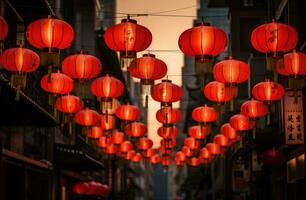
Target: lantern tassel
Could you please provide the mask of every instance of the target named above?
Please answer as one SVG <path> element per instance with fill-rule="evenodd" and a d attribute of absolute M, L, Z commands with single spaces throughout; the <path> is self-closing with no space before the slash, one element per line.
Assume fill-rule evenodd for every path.
<path fill-rule="evenodd" d="M 254 141 L 256 138 L 256 130 L 255 126 L 252 130 L 252 134 Z"/>
<path fill-rule="evenodd" d="M 267 125 L 270 125 L 270 115 L 271 115 L 269 111 L 267 114 L 267 122 L 266 120 Z"/>
<path fill-rule="evenodd" d="M 230 111 L 233 112 L 234 110 L 234 99 L 233 97 L 230 101 Z"/>
<path fill-rule="evenodd" d="M 148 95 L 146 93 L 145 100 L 145 108 L 148 108 Z"/>
<path fill-rule="evenodd" d="M 20 93 L 21 87 L 19 84 L 17 87 L 15 99 L 17 101 L 21 100 L 20 99 Z"/>
<path fill-rule="evenodd" d="M 49 64 L 48 68 L 48 72 L 47 76 L 48 74 L 47 78 L 47 82 L 50 83 L 51 81 L 52 65 L 50 64 Z"/>

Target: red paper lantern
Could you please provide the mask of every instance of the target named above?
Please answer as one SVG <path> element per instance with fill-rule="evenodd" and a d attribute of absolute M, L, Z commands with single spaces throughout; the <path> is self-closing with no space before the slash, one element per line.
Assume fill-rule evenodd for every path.
<path fill-rule="evenodd" d="M 237 131 L 246 131 L 252 129 L 254 127 L 254 123 L 251 121 L 250 120 L 247 116 L 241 114 L 237 114 L 235 115 L 234 115 L 230 118 L 229 122 L 231 127 L 235 129 Z"/>
<path fill-rule="evenodd" d="M 74 38 L 74 31 L 72 27 L 66 22 L 62 20 L 49 17 L 50 18 L 41 19 L 33 22 L 27 27 L 26 36 L 29 43 L 33 46 L 40 49 L 47 49 L 50 51 L 48 52 L 58 51 L 69 47 L 71 44 Z"/>
<path fill-rule="evenodd" d="M 250 68 L 248 64 L 242 61 L 233 59 L 230 56 L 229 58 L 219 62 L 215 65 L 212 72 L 215 80 L 223 83 L 230 86 L 236 86 L 236 85 L 245 81 L 249 79 L 250 73 Z"/>
<path fill-rule="evenodd" d="M 120 119 L 127 122 L 135 121 L 139 118 L 140 112 L 139 108 L 137 106 L 126 104 L 128 105 L 122 105 L 117 108 L 115 112 L 115 115 Z"/>
<path fill-rule="evenodd" d="M 5 39 L 8 33 L 8 25 L 5 19 L 1 16 L 0 17 L 0 41 L 6 40 Z"/>
<path fill-rule="evenodd" d="M 221 150 L 219 145 L 215 143 L 207 143 L 206 146 L 205 146 L 209 153 L 213 156 L 217 156 L 221 154 Z"/>
<path fill-rule="evenodd" d="M 142 157 L 140 153 L 136 153 L 132 158 L 131 161 L 135 163 L 139 163 L 142 159 Z"/>
<path fill-rule="evenodd" d="M 111 115 L 102 114 L 101 117 L 101 125 L 100 123 L 102 130 L 108 131 L 113 129 L 115 125 L 115 116 Z"/>
<path fill-rule="evenodd" d="M 119 148 L 120 152 L 125 153 L 129 152 L 130 151 L 133 149 L 133 146 L 131 142 L 127 140 L 128 141 L 125 141 L 121 143 Z"/>
<path fill-rule="evenodd" d="M 147 131 L 147 126 L 144 124 L 140 122 L 133 122 L 131 123 L 127 125 L 126 125 L 125 129 L 125 133 L 129 136 L 138 138 L 139 137 L 143 137 Z"/>
<path fill-rule="evenodd" d="M 112 133 L 111 139 L 110 139 L 113 144 L 118 145 L 119 145 L 124 142 L 124 133 L 123 133 L 119 131 L 114 131 L 113 135 Z"/>
<path fill-rule="evenodd" d="M 105 152 L 106 154 L 110 155 L 114 155 L 116 152 L 116 148 L 114 144 L 109 143 L 106 147 Z"/>
<path fill-rule="evenodd" d="M 176 145 L 176 140 L 174 138 L 171 138 L 167 139 L 162 139 L 160 142 L 161 146 L 163 146 L 167 149 L 173 149 Z"/>
<path fill-rule="evenodd" d="M 211 155 L 207 148 L 205 147 L 204 147 L 200 150 L 199 157 L 200 158 L 204 160 L 210 160 L 211 159 Z"/>
<path fill-rule="evenodd" d="M 187 137 L 186 139 L 185 137 L 184 144 L 186 146 L 191 150 L 195 150 L 199 147 L 199 143 L 197 142 L 195 138 L 191 137 Z"/>
<path fill-rule="evenodd" d="M 79 182 L 81 183 L 77 183 L 73 185 L 73 190 L 74 194 L 81 195 L 87 194 L 88 189 L 89 191 L 89 187 L 88 183 L 84 182 Z"/>
<path fill-rule="evenodd" d="M 167 139 L 174 138 L 179 134 L 179 130 L 174 126 L 170 126 L 172 127 L 159 127 L 157 131 L 158 135 L 163 138 Z"/>
<path fill-rule="evenodd" d="M 172 160 L 171 159 L 169 156 L 164 156 L 163 158 L 162 156 L 161 165 L 165 168 L 166 168 L 170 165 L 171 165 Z"/>
<path fill-rule="evenodd" d="M 213 142 L 218 145 L 222 148 L 226 148 L 229 147 L 230 143 L 228 138 L 225 136 L 221 134 L 217 134 L 219 135 L 215 135 L 213 139 Z"/>
<path fill-rule="evenodd" d="M 101 61 L 100 63 L 99 59 L 94 56 L 86 54 L 83 54 L 82 52 L 78 54 L 71 55 L 65 58 L 62 63 L 62 69 L 63 73 L 74 79 L 78 79 L 78 80 L 82 81 L 97 77 L 101 72 L 102 68 Z"/>
<path fill-rule="evenodd" d="M 143 57 L 139 58 L 136 59 L 131 62 L 131 66 L 129 68 L 130 75 L 135 78 L 141 79 L 141 84 L 147 86 L 152 86 L 154 83 L 154 81 L 162 78 L 166 75 L 167 71 L 167 65 L 161 60 L 156 58 L 154 54 L 144 54 Z"/>
<path fill-rule="evenodd" d="M 184 162 L 186 160 L 186 156 L 185 155 L 182 151 L 177 151 L 179 152 L 176 152 L 175 156 L 175 160 L 177 160 L 181 162 Z"/>
<path fill-rule="evenodd" d="M 151 92 L 152 98 L 156 101 L 161 102 L 161 106 L 164 107 L 171 107 L 172 103 L 180 100 L 183 94 L 182 88 L 179 86 L 172 83 L 171 82 L 170 80 L 162 80 L 162 82 L 157 84 L 153 86 L 153 88 Z"/>
<path fill-rule="evenodd" d="M 241 114 L 245 115 L 250 118 L 255 120 L 255 119 L 266 116 L 267 114 L 267 108 L 265 104 L 263 102 L 255 100 L 252 99 L 252 100 L 245 101 L 241 106 Z"/>
<path fill-rule="evenodd" d="M 79 111 L 83 108 L 84 105 L 82 101 L 78 96 L 70 95 L 64 95 L 66 96 L 62 96 L 58 98 L 57 98 L 55 106 L 57 107 L 55 108 L 61 112 L 69 114 L 73 114 Z"/>
<path fill-rule="evenodd" d="M 140 138 L 137 144 L 137 148 L 142 151 L 150 149 L 153 145 L 153 141 L 145 137 L 141 137 L 143 138 Z"/>
<path fill-rule="evenodd" d="M 156 112 L 156 119 L 165 126 L 167 127 L 169 126 L 173 126 L 173 124 L 179 122 L 181 119 L 181 114 L 180 110 L 176 108 L 165 107 L 160 109 Z"/>
<path fill-rule="evenodd" d="M 194 126 L 193 126 L 189 128 L 188 132 L 189 136 L 197 140 L 199 140 L 203 139 L 208 135 L 209 135 L 211 130 L 210 127 Z"/>
<path fill-rule="evenodd" d="M 126 160 L 131 160 L 134 156 L 136 153 L 134 150 L 131 150 L 127 152 L 126 155 Z"/>
<path fill-rule="evenodd" d="M 215 122 L 217 118 L 217 114 L 218 115 L 214 108 L 210 107 L 206 105 L 203 106 L 195 108 L 192 112 L 192 118 L 197 122 L 205 124 Z"/>
<path fill-rule="evenodd" d="M 124 87 L 123 83 L 119 80 L 115 78 L 108 75 L 101 77 L 94 80 L 91 85 L 91 91 L 93 95 L 100 99 L 101 99 L 102 107 L 102 109 L 112 108 L 112 100 L 113 98 L 117 98 L 122 95 L 123 91 L 124 91 Z"/>
<path fill-rule="evenodd" d="M 146 158 L 150 158 L 156 154 L 155 150 L 150 148 L 148 149 L 143 151 L 143 156 Z"/>
<path fill-rule="evenodd" d="M 137 24 L 137 20 L 127 19 L 123 19 L 120 24 L 117 24 L 108 28 L 104 34 L 104 39 L 107 46 L 111 49 L 115 51 L 119 51 L 121 57 L 125 58 L 136 57 L 136 52 L 142 51 L 149 47 L 151 43 L 152 39 L 152 35 L 150 31 L 145 27 Z"/>
<path fill-rule="evenodd" d="M 255 28 L 252 33 L 251 38 L 251 43 L 254 48 L 258 51 L 262 53 L 269 54 L 276 56 L 277 53 L 284 53 L 289 51 L 296 47 L 298 40 L 298 34 L 296 30 L 292 27 L 288 25 L 279 23 L 273 21 L 270 23 L 261 25 Z"/>
<path fill-rule="evenodd" d="M 153 155 L 150 159 L 151 164 L 155 165 L 161 162 L 161 157 L 160 156 L 156 154 L 157 155 Z"/>
<path fill-rule="evenodd" d="M 206 84 L 206 85 L 203 90 L 204 96 L 209 100 L 217 103 L 218 104 L 223 104 L 231 100 L 235 95 L 235 88 L 233 87 L 226 87 L 225 84 L 217 81 L 213 81 Z"/>
<path fill-rule="evenodd" d="M 104 136 L 100 137 L 98 140 L 98 144 L 97 142 L 98 147 L 103 148 L 101 149 L 105 149 L 109 144 L 112 144 L 108 137 Z"/>
<path fill-rule="evenodd" d="M 229 123 L 226 123 L 222 125 L 220 129 L 220 133 L 227 137 L 230 141 L 235 141 L 237 136 L 236 131 Z"/>
<path fill-rule="evenodd" d="M 273 101 L 276 101 L 281 99 L 284 93 L 284 89 L 282 85 L 280 84 L 275 84 L 275 83 L 268 80 L 266 80 L 266 81 L 258 83 L 253 87 L 252 92 L 253 96 L 258 100 L 263 101 L 269 104 L 270 103 Z"/>
<path fill-rule="evenodd" d="M 193 167 L 196 167 L 200 165 L 201 164 L 200 159 L 196 158 L 197 157 L 193 157 L 189 159 L 188 164 Z"/>
<path fill-rule="evenodd" d="M 306 55 L 305 53 L 297 52 L 295 50 L 291 53 L 288 53 L 283 56 L 283 60 L 278 61 L 278 65 L 277 72 L 282 75 L 286 76 L 290 76 L 296 78 L 299 76 L 305 75 L 306 73 Z"/>
<path fill-rule="evenodd" d="M 173 150 L 165 147 L 166 146 L 161 145 L 158 149 L 161 155 L 170 155 L 172 151 Z"/>
<path fill-rule="evenodd" d="M 71 92 L 73 88 L 73 80 L 69 77 L 67 75 L 63 74 L 58 71 L 57 73 L 52 73 L 50 74 L 50 78 L 48 78 L 48 75 L 43 76 L 40 83 L 43 90 L 49 93 L 56 95 L 62 95 L 67 94 Z"/>
<path fill-rule="evenodd" d="M 33 51 L 29 49 L 20 47 L 18 48 L 12 48 L 5 50 L 1 56 L 1 65 L 7 70 L 14 73 L 19 74 L 24 74 L 35 71 L 39 67 L 40 63 L 40 59 L 38 55 Z"/>
<path fill-rule="evenodd" d="M 263 161 L 266 165 L 275 166 L 280 166 L 284 163 L 286 159 L 284 154 L 281 151 L 273 149 L 271 149 L 266 151 L 265 151 L 262 156 L 263 156 Z"/>
<path fill-rule="evenodd" d="M 88 129 L 87 133 L 87 137 L 93 139 L 98 139 L 102 137 L 103 136 L 103 132 L 101 128 L 97 126 L 95 126 L 91 127 L 90 129 Z"/>
<path fill-rule="evenodd" d="M 217 56 L 224 51 L 227 44 L 227 40 L 226 33 L 222 30 L 218 28 L 208 25 L 210 24 L 201 23 L 195 27 L 187 30 L 182 33 L 179 38 L 179 47 L 184 54 L 191 57 L 195 57 L 197 62 L 206 62 L 210 61 L 213 57 Z"/>
<path fill-rule="evenodd" d="M 189 147 L 185 146 L 183 146 L 181 150 L 184 154 L 187 158 L 188 157 L 192 156 L 193 153 L 192 152 Z"/>
<path fill-rule="evenodd" d="M 88 127 L 96 125 L 100 120 L 100 115 L 94 110 L 86 108 L 76 113 L 75 118 L 76 123 L 82 126 Z"/>

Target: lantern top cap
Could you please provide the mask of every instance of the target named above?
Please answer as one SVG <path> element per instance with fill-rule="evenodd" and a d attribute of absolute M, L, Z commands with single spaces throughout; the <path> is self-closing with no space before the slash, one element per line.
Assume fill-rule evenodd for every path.
<path fill-rule="evenodd" d="M 164 79 L 163 81 L 162 79 L 162 82 L 166 82 L 171 83 L 172 81 L 168 79 Z"/>
<path fill-rule="evenodd" d="M 156 57 L 155 54 L 154 54 L 146 53 L 148 54 L 143 54 L 143 57 L 150 57 L 155 58 Z"/>
<path fill-rule="evenodd" d="M 129 14 L 128 17 L 124 19 L 121 20 L 121 23 L 126 23 L 127 22 L 135 24 L 137 24 L 137 21 L 133 19 L 130 19 L 130 18 Z"/>
<path fill-rule="evenodd" d="M 195 27 L 204 26 L 210 26 L 210 23 L 209 23 L 202 21 L 200 22 L 195 24 Z"/>

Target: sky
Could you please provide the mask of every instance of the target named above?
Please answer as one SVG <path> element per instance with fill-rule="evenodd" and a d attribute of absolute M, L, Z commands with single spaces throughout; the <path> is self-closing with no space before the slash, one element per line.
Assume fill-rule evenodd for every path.
<path fill-rule="evenodd" d="M 153 36 L 152 42 L 148 49 L 153 50 L 152 53 L 156 55 L 156 57 L 164 61 L 168 67 L 168 77 L 173 83 L 182 86 L 182 68 L 184 64 L 184 54 L 179 50 L 178 43 L 178 38 L 183 31 L 192 27 L 194 18 L 190 17 L 177 17 L 155 16 L 143 16 L 141 17 L 132 17 L 132 19 L 136 19 L 138 24 L 140 24 L 148 28 L 151 32 Z M 197 0 L 155 0 L 151 1 L 147 0 L 116 0 L 116 13 L 155 13 L 167 15 L 181 15 L 196 16 L 197 6 Z M 151 99 L 149 101 L 148 116 L 147 120 L 148 124 L 148 137 L 153 140 L 154 143 L 153 148 L 157 148 L 161 139 L 157 134 L 157 129 L 161 124 L 156 120 L 155 115 L 156 111 L 160 108 L 160 104 Z M 172 52 L 155 52 L 154 50 L 176 50 Z M 138 58 L 142 56 L 142 54 L 147 53 L 147 51 L 137 53 Z M 121 19 L 118 17 L 116 23 L 120 23 Z M 179 104 L 174 104 L 174 107 L 179 107 Z M 171 12 L 163 12 L 165 11 L 173 11 Z M 156 81 L 157 83 L 161 81 Z"/>

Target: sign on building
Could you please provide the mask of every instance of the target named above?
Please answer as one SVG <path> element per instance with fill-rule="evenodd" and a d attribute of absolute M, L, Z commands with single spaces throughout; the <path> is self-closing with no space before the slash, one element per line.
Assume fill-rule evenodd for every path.
<path fill-rule="evenodd" d="M 304 127 L 303 106 L 303 96 L 302 91 L 298 91 L 296 92 L 289 90 L 285 92 L 284 97 L 284 118 L 285 140 L 285 144 L 289 145 L 304 144 Z"/>

